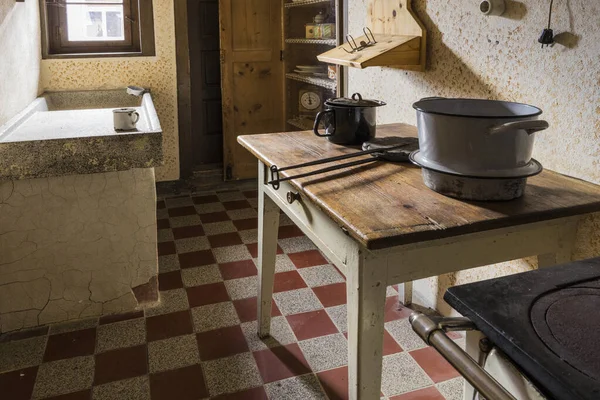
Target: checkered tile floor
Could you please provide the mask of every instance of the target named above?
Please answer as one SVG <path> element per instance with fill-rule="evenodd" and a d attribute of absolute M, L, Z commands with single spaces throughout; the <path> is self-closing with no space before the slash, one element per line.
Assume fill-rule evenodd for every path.
<path fill-rule="evenodd" d="M 347 359 L 345 282 L 343 277 L 284 214 L 281 219 L 274 294 L 272 337 L 263 341 L 256 336 L 257 248 L 257 191 L 229 190 L 167 198 L 157 203 L 161 302 L 160 306 L 132 313 L 39 328 L 0 336 L 0 398 L 14 400 L 34 398 L 60 400 L 97 399 L 258 399 L 347 399 Z M 398 400 L 460 400 L 462 395 L 462 378 L 434 351 L 413 334 L 406 319 L 411 311 L 399 305 L 396 288 L 389 286 L 386 306 L 382 398 Z"/>

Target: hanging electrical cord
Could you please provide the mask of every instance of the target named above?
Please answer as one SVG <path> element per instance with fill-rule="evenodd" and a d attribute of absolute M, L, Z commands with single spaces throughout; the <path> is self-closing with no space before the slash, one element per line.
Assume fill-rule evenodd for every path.
<path fill-rule="evenodd" d="M 555 0 L 550 0 L 550 4 L 548 17 L 548 21 L 547 28 L 544 29 L 539 39 L 538 40 L 539 44 L 540 42 L 543 49 L 545 44 L 546 47 L 551 46 L 554 44 L 554 38 L 553 31 L 551 28 L 552 11 L 553 7 L 553 1 Z"/>

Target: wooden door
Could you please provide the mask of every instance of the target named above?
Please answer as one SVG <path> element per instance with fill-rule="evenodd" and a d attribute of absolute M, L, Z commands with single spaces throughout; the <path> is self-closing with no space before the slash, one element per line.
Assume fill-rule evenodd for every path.
<path fill-rule="evenodd" d="M 224 159 L 225 179 L 241 179 L 255 177 L 257 173 L 257 162 L 255 157 L 237 143 L 237 136 L 241 135 L 284 131 L 285 127 L 284 115 L 283 70 L 283 63 L 280 58 L 282 48 L 282 0 L 219 0 L 220 8 L 221 59 Z"/>
<path fill-rule="evenodd" d="M 221 95 L 220 60 L 219 47 L 219 0 L 187 0 L 190 75 L 191 95 L 190 99 L 191 109 L 191 130 L 192 148 L 190 153 L 194 167 L 222 162 L 223 146 Z"/>

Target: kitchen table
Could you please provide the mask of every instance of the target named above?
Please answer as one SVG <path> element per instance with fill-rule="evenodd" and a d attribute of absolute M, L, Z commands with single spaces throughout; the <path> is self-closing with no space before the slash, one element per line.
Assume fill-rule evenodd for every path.
<path fill-rule="evenodd" d="M 268 184 L 272 164 L 281 167 L 353 152 L 357 149 L 335 145 L 307 131 L 239 136 L 239 143 L 257 157 L 259 170 L 258 249 L 259 276 L 258 311 L 258 333 L 262 338 L 269 334 L 280 208 L 302 230 L 346 277 L 347 286 L 349 399 L 378 399 L 380 394 L 386 289 L 387 285 L 400 284 L 404 303 L 410 303 L 412 296 L 412 281 L 475 267 L 536 255 L 541 266 L 556 265 L 570 260 L 579 218 L 585 214 L 600 211 L 600 187 L 550 171 L 529 179 L 524 197 L 508 202 L 466 202 L 443 196 L 424 186 L 419 168 L 411 165 L 379 161 L 315 176 L 283 182 L 278 191 Z M 377 136 L 416 136 L 416 127 L 404 124 L 378 126 Z M 313 170 L 321 166 L 281 172 L 281 177 Z"/>

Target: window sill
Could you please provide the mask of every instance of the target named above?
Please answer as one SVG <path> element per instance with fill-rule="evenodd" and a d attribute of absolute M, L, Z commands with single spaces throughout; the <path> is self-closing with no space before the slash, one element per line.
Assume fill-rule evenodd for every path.
<path fill-rule="evenodd" d="M 113 52 L 109 53 L 79 53 L 67 54 L 69 53 L 61 54 L 44 54 L 42 59 L 56 60 L 79 59 L 103 59 L 126 58 L 136 57 L 153 58 L 157 57 L 155 53 L 131 52 Z"/>

